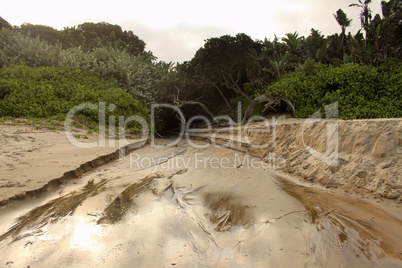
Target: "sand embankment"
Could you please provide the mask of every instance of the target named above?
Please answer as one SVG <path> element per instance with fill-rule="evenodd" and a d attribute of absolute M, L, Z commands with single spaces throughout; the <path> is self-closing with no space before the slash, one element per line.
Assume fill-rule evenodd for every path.
<path fill-rule="evenodd" d="M 238 128 L 219 130 L 214 130 L 210 133 L 194 134 L 193 136 L 204 137 L 223 145 L 227 144 L 265 160 L 271 164 L 279 171 L 296 176 L 303 181 L 318 183 L 328 188 L 338 188 L 349 193 L 357 193 L 362 194 L 369 193 L 377 197 L 384 197 L 401 201 L 402 187 L 402 177 L 400 173 L 402 165 L 401 157 L 402 147 L 402 119 L 351 120 L 347 121 L 341 120 L 324 120 L 316 122 L 310 122 L 303 120 L 290 119 L 277 122 L 274 129 L 271 121 L 268 127 L 261 124 L 242 128 L 240 136 Z M 336 157 L 337 162 L 326 161 L 332 156 Z M 232 145 L 229 141 L 235 141 Z M 261 146 L 255 149 L 255 145 Z"/>

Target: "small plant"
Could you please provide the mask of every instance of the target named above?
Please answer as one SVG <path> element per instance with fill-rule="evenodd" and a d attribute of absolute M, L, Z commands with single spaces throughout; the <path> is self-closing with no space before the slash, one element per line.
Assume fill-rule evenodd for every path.
<path fill-rule="evenodd" d="M 73 121 L 72 125 L 78 128 L 83 128 L 83 124 L 81 124 L 81 123 L 77 121 Z"/>

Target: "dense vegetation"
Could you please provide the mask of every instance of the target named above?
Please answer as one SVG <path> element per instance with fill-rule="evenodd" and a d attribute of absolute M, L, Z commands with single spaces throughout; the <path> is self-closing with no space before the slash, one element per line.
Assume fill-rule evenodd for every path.
<path fill-rule="evenodd" d="M 344 119 L 357 118 L 402 117 L 401 98 L 402 74 L 402 3 L 398 0 L 382 1 L 382 14 L 373 15 L 370 9 L 371 0 L 359 0 L 350 8 L 359 8 L 361 12 L 361 30 L 354 35 L 346 32 L 352 21 L 342 9 L 334 11 L 334 22 L 339 24 L 340 32 L 325 37 L 317 29 L 312 29 L 309 37 L 300 36 L 297 32 L 272 40 L 253 40 L 246 34 L 209 38 L 190 61 L 175 64 L 158 61 L 151 51 L 145 51 L 145 42 L 131 31 L 123 31 L 120 26 L 106 23 L 84 23 L 80 25 L 57 30 L 47 26 L 26 24 L 16 28 L 0 17 L 0 116 L 15 116 L 46 117 L 57 114 L 64 114 L 71 106 L 84 101 L 91 102 L 104 101 L 118 105 L 115 115 L 144 114 L 151 103 L 170 103 L 180 106 L 189 101 L 203 103 L 213 114 L 232 113 L 238 100 L 243 101 L 243 107 L 261 95 L 288 98 L 296 107 L 295 117 L 305 117 L 332 102 L 339 100 L 339 116 Z M 169 113 L 162 113 L 159 117 L 171 116 Z"/>
<path fill-rule="evenodd" d="M 267 87 L 264 95 L 273 96 L 282 96 L 289 99 L 297 108 L 295 117 L 308 117 L 319 109 L 324 113 L 325 107 L 333 102 L 338 101 L 339 111 L 339 117 L 347 119 L 366 118 L 386 118 L 401 117 L 402 83 L 402 65 L 398 62 L 394 60 L 389 60 L 377 68 L 373 66 L 363 66 L 353 63 L 344 64 L 340 67 L 328 66 L 306 62 L 303 68 L 301 68 L 294 72 L 289 73 L 277 82 Z"/>
<path fill-rule="evenodd" d="M 339 9 L 334 15 L 335 20 L 340 26 L 340 34 L 335 34 L 325 37 L 317 30 L 313 29 L 308 37 L 300 36 L 296 33 L 288 33 L 284 38 L 271 40 L 255 41 L 243 33 L 234 37 L 228 36 L 208 39 L 203 47 L 199 49 L 192 60 L 179 66 L 179 81 L 186 90 L 189 98 L 195 98 L 214 104 L 219 100 L 230 110 L 233 105 L 233 100 L 241 100 L 247 104 L 260 94 L 288 98 L 295 104 L 297 117 L 304 117 L 338 98 L 341 111 L 339 115 L 343 118 L 402 117 L 400 101 L 401 83 L 400 79 L 402 52 L 402 1 L 382 1 L 382 16 L 378 14 L 373 17 L 369 8 L 370 0 L 360 1 L 351 7 L 357 6 L 361 11 L 362 30 L 354 35 L 345 33 L 351 22 L 343 10 Z M 361 79 L 364 72 L 376 73 L 369 80 Z M 390 60 L 394 68 L 384 66 Z M 388 77 L 392 83 L 386 86 Z M 308 79 L 302 75 L 309 75 Z"/>
<path fill-rule="evenodd" d="M 115 109 L 111 112 L 108 108 L 105 109 L 105 120 L 107 121 L 110 115 L 117 117 L 121 115 L 128 117 L 134 113 L 141 116 L 145 119 L 149 119 L 148 110 L 128 93 L 124 92 L 114 83 L 92 75 L 85 74 L 78 70 L 67 69 L 51 67 L 41 67 L 33 68 L 20 65 L 16 66 L 4 67 L 0 69 L 0 116 L 17 117 L 24 117 L 47 118 L 54 116 L 62 118 L 75 106 L 82 103 L 93 103 L 104 102 L 107 108 L 111 103 L 115 105 Z M 83 115 L 88 119 L 94 122 L 99 121 L 99 111 L 91 109 L 80 110 L 78 114 Z M 131 124 L 131 127 L 136 127 L 136 124 Z"/>

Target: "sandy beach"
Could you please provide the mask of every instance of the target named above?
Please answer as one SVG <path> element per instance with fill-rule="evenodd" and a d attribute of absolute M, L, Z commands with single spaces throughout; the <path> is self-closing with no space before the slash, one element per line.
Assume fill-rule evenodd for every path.
<path fill-rule="evenodd" d="M 401 228 L 402 212 L 398 199 L 383 198 L 380 193 L 364 191 L 352 193 L 352 187 L 344 187 L 340 181 L 338 187 L 329 187 L 317 180 L 306 180 L 290 172 L 295 167 L 271 168 L 257 154 L 267 153 L 261 150 L 254 151 L 243 139 L 239 148 L 213 144 L 202 133 L 201 139 L 183 140 L 171 147 L 163 145 L 173 140 L 156 140 L 157 149 L 149 144 L 135 150 L 126 157 L 95 168 L 76 179 L 68 181 L 54 189 L 20 200 L 12 200 L 0 209 L 0 263 L 10 267 L 47 267 L 51 266 L 98 267 L 165 267 L 169 266 L 186 267 L 264 267 L 281 266 L 304 267 L 366 267 L 370 266 L 399 267 L 402 260 Z M 71 146 L 62 132 L 21 132 L 19 126 L 0 126 L 0 133 L 6 142 L 2 149 L 2 182 L 1 195 L 2 199 L 30 190 L 100 155 L 112 152 L 117 148 L 78 149 Z M 279 134 L 277 153 L 282 153 L 283 145 L 292 157 L 298 144 L 287 144 L 285 136 Z M 294 133 L 299 126 L 297 122 L 282 125 L 287 132 Z M 231 138 L 224 129 L 216 138 L 221 144 Z M 310 172 L 322 168 L 310 158 L 310 167 L 300 169 Z M 399 126 L 399 122 L 383 126 L 391 132 Z M 250 135 L 253 142 L 261 141 L 261 133 Z M 379 168 L 388 172 L 380 175 L 392 174 L 394 166 Z M 341 174 L 350 167 L 345 162 L 339 169 Z M 385 153 L 378 163 L 389 161 Z M 367 154 L 361 162 L 372 161 Z M 91 137 L 87 142 L 94 141 L 98 137 Z M 390 155 L 391 159 L 399 155 L 399 151 L 394 155 Z"/>

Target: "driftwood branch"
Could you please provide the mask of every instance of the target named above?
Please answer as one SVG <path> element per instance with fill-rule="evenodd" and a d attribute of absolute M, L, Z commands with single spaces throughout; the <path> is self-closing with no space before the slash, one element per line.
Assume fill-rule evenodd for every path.
<path fill-rule="evenodd" d="M 261 96 L 256 97 L 249 105 L 244 115 L 242 120 L 242 124 L 245 124 L 253 111 L 257 106 L 263 103 L 266 103 L 264 111 L 268 109 L 268 108 L 275 109 L 276 106 L 280 105 L 280 102 L 283 101 L 287 103 L 292 109 L 294 114 L 295 112 L 295 108 L 293 104 L 289 99 L 278 97 L 273 96 L 271 97 L 266 97 L 263 95 L 259 95 Z"/>
<path fill-rule="evenodd" d="M 308 210 L 298 210 L 296 211 L 292 211 L 284 214 L 280 216 L 275 218 L 275 220 L 278 220 L 288 215 L 296 213 L 305 212 Z"/>
<path fill-rule="evenodd" d="M 333 210 L 327 212 L 322 216 L 326 216 L 336 211 L 337 211 L 337 209 L 333 209 Z"/>

